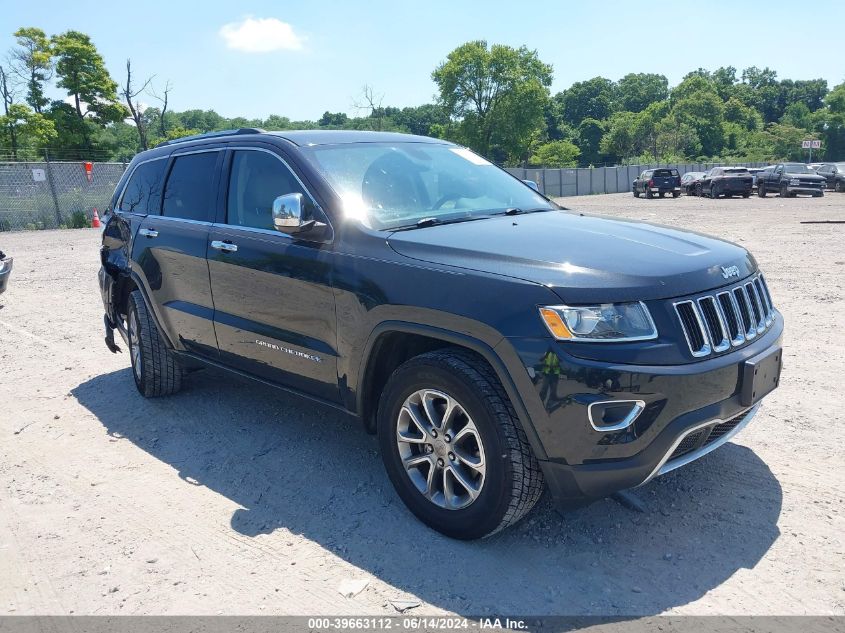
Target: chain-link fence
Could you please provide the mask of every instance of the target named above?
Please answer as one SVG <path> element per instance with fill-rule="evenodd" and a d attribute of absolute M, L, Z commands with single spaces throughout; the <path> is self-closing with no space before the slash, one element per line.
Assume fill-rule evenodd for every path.
<path fill-rule="evenodd" d="M 95 207 L 101 213 L 107 206 L 116 186 L 126 167 L 123 163 L 59 162 L 14 162 L 0 163 L 0 231 L 44 229 L 90 226 Z"/>
<path fill-rule="evenodd" d="M 633 182 L 643 170 L 658 168 L 673 168 L 678 170 L 681 175 L 688 172 L 705 172 L 713 167 L 726 165 L 723 163 L 696 163 L 678 164 L 657 163 L 640 165 L 627 165 L 610 167 L 574 168 L 507 168 L 509 172 L 520 179 L 535 181 L 541 192 L 550 197 L 560 197 L 582 195 L 631 192 Z M 735 166 L 754 167 L 765 167 L 768 163 L 752 163 L 737 163 Z"/>
<path fill-rule="evenodd" d="M 0 231 L 90 226 L 94 207 L 101 212 L 106 208 L 117 183 L 127 166 L 122 163 L 92 162 L 0 162 Z M 509 172 L 522 179 L 534 180 L 542 192 L 550 197 L 630 192 L 632 182 L 643 170 L 660 167 L 678 169 L 681 174 L 691 171 L 706 171 L 723 163 L 691 163 L 687 164 L 659 164 L 563 169 L 537 168 L 508 168 Z M 747 167 L 763 167 L 766 163 L 740 163 Z"/>

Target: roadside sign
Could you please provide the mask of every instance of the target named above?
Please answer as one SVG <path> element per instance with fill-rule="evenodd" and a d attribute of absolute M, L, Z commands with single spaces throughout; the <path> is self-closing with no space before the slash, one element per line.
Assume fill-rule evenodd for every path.
<path fill-rule="evenodd" d="M 44 169 L 37 168 L 32 170 L 33 182 L 42 182 L 46 181 L 46 174 Z"/>
<path fill-rule="evenodd" d="M 821 141 L 819 140 L 812 140 L 811 143 L 811 147 L 814 149 L 819 149 L 821 146 Z"/>
<path fill-rule="evenodd" d="M 803 140 L 801 145 L 803 149 L 810 149 L 811 147 L 811 141 L 809 140 Z"/>

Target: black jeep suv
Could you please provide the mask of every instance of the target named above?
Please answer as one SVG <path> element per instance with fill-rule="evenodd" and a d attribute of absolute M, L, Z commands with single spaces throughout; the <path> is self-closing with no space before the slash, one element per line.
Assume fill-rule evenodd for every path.
<path fill-rule="evenodd" d="M 143 396 L 163 396 L 179 390 L 186 370 L 211 364 L 351 413 L 378 437 L 386 470 L 400 497 L 423 522 L 455 538 L 481 538 L 516 522 L 532 508 L 546 485 L 560 503 L 581 502 L 637 486 L 718 448 L 747 424 L 780 377 L 782 321 L 754 259 L 744 248 L 714 238 L 636 222 L 587 216 L 562 209 L 522 182 L 468 150 L 441 140 L 399 134 L 337 131 L 266 132 L 244 129 L 169 142 L 135 157 L 117 187 L 103 234 L 99 279 L 105 308 L 106 343 L 115 352 L 115 328 L 128 344 L 135 383 Z"/>

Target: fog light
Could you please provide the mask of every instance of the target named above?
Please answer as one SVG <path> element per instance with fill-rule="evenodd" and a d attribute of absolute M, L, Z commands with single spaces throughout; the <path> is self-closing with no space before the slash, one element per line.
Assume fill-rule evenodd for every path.
<path fill-rule="evenodd" d="M 645 402 L 641 400 L 610 400 L 591 403 L 588 407 L 588 419 L 593 429 L 600 432 L 609 432 L 622 430 L 628 428 L 639 416 L 645 408 Z"/>

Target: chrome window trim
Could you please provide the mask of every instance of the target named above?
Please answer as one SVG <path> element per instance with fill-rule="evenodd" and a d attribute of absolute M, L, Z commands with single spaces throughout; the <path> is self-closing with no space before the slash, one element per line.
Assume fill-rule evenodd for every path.
<path fill-rule="evenodd" d="M 674 460 L 669 461 L 671 456 L 683 440 L 691 434 L 708 427 L 724 423 L 728 421 L 720 418 L 710 420 L 693 426 L 677 437 L 663 457 L 648 476 L 637 487 L 645 485 L 656 477 L 686 465 L 706 455 L 726 443 L 740 432 L 753 418 L 759 410 L 759 403 L 737 415 L 744 415 L 742 420 L 732 429 L 711 443 L 685 454 Z"/>
<path fill-rule="evenodd" d="M 698 306 L 694 300 L 683 300 L 673 303 L 675 311 L 681 325 L 681 329 L 686 340 L 688 348 L 694 357 L 701 357 L 709 355 L 711 351 L 710 339 L 699 312 Z M 698 350 L 693 350 L 689 334 L 684 326 L 678 307 L 678 305 L 690 304 L 700 330 L 703 336 L 703 346 Z"/>
<path fill-rule="evenodd" d="M 142 165 L 148 163 L 160 160 L 167 160 L 170 156 L 168 153 L 167 155 L 150 158 L 140 161 L 134 165 L 125 182 L 121 189 L 117 204 L 116 211 L 120 211 L 124 213 L 130 213 L 134 215 L 149 215 L 147 214 L 142 214 L 131 211 L 123 210 L 121 207 L 124 195 L 129 183 L 134 175 L 135 171 Z M 164 183 L 162 181 L 162 197 L 163 195 L 163 187 Z"/>
<path fill-rule="evenodd" d="M 229 145 L 226 148 L 233 151 L 254 151 L 267 153 L 280 161 L 296 180 L 311 202 L 320 212 L 324 217 L 330 228 L 334 231 L 327 213 L 323 209 L 317 201 L 309 189 L 296 173 L 285 159 L 275 152 L 267 148 L 251 146 Z M 215 223 L 216 226 L 223 226 L 263 233 L 270 235 L 282 235 L 291 240 L 294 236 L 270 229 L 263 229 L 256 227 L 247 227 L 237 224 L 232 224 L 228 223 L 228 195 L 225 206 L 225 221 L 221 223 Z M 226 180 L 227 186 L 227 191 L 230 183 L 231 173 L 229 173 Z"/>
<path fill-rule="evenodd" d="M 645 408 L 646 403 L 642 400 L 604 400 L 590 403 L 588 406 L 588 420 L 592 428 L 596 431 L 604 433 L 622 430 L 629 427 L 639 416 Z M 623 420 L 616 424 L 612 425 L 597 425 L 594 420 L 592 410 L 594 406 L 601 405 L 622 405 L 624 404 L 633 404 L 632 410 Z"/>
<path fill-rule="evenodd" d="M 711 339 L 712 351 L 717 352 L 722 352 L 730 348 L 731 344 L 729 339 L 729 335 L 726 324 L 723 318 L 722 313 L 715 295 L 707 295 L 697 299 L 698 307 L 702 315 L 702 319 L 707 326 L 706 319 L 704 316 L 704 309 L 702 305 L 702 301 L 708 300 L 713 303 L 723 338 L 717 343 Z M 710 335 L 708 325 L 708 336 Z"/>

